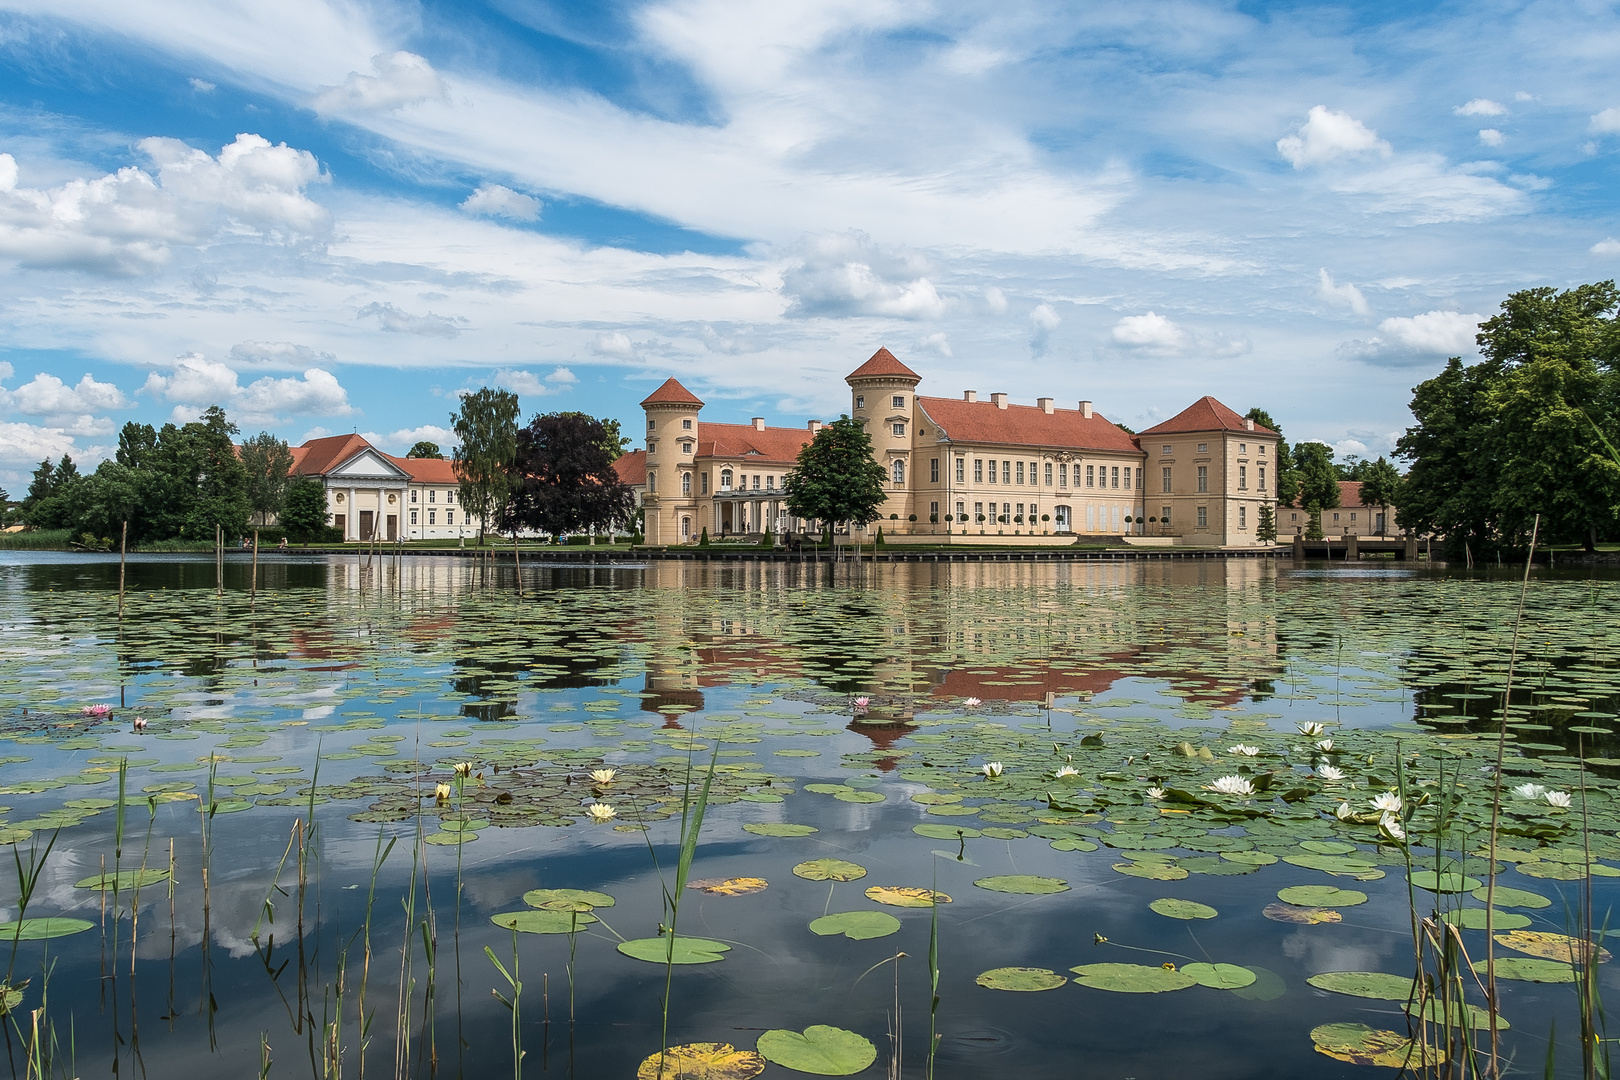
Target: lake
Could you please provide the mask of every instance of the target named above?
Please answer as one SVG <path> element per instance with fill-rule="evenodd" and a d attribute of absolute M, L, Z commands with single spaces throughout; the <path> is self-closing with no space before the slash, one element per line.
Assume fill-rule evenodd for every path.
<path fill-rule="evenodd" d="M 1516 574 L 1249 559 L 1193 562 L 525 565 L 521 597 L 510 567 L 428 556 L 376 561 L 267 555 L 250 596 L 247 564 L 232 554 L 220 597 L 209 556 L 133 557 L 120 621 L 117 557 L 0 552 L 0 838 L 17 857 L 0 892 L 0 937 L 16 1002 L 5 1021 L 13 1074 L 55 1042 L 53 1075 L 482 1077 L 523 1076 L 631 1077 L 665 1046 L 730 1044 L 731 1075 L 802 1076 L 792 1065 L 878 1077 L 1275 1077 L 1364 1075 L 1404 1053 L 1408 999 L 1403 988 L 1415 969 L 1414 918 L 1444 914 L 1433 933 L 1482 961 L 1485 887 L 1496 869 L 1493 922 L 1504 1056 L 1540 1070 L 1556 1018 L 1556 1074 L 1580 1075 L 1574 935 L 1588 917 L 1602 931 L 1620 874 L 1615 578 L 1538 570 L 1523 593 Z M 707 783 L 707 801 L 666 964 L 682 834 Z M 1498 750 L 1503 778 L 1494 867 L 1488 856 Z M 1497 718 L 1512 667 L 1513 703 L 1504 743 Z M 1485 1003 L 1471 975 L 1458 980 L 1468 1004 Z M 1612 966 L 1597 966 L 1594 982 L 1613 995 Z"/>

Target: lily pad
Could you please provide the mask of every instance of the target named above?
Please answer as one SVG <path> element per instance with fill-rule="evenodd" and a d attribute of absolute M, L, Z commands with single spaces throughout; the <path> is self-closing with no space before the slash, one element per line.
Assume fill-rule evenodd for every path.
<path fill-rule="evenodd" d="M 745 823 L 742 829 L 752 834 L 773 837 L 800 837 L 810 835 L 820 831 L 815 827 L 801 824 L 785 823 Z"/>
<path fill-rule="evenodd" d="M 1398 1001 L 1406 1001 L 1412 996 L 1413 982 L 1411 977 L 1379 972 L 1357 971 L 1322 972 L 1306 979 L 1311 986 L 1330 992 L 1371 999 Z"/>
<path fill-rule="evenodd" d="M 1482 883 L 1479 879 L 1456 873 L 1448 872 L 1437 873 L 1431 870 L 1412 871 L 1409 876 L 1412 884 L 1417 887 L 1431 892 L 1444 893 L 1467 892 L 1480 887 Z"/>
<path fill-rule="evenodd" d="M 757 1043 L 758 1052 L 770 1062 L 796 1071 L 820 1075 L 841 1076 L 854 1074 L 867 1068 L 876 1060 L 877 1052 L 873 1043 L 859 1034 L 840 1028 L 824 1025 L 812 1025 L 801 1033 L 782 1029 L 769 1030 L 762 1034 Z"/>
<path fill-rule="evenodd" d="M 505 929 L 537 934 L 564 934 L 574 932 L 598 921 L 596 917 L 586 912 L 570 912 L 551 910 L 523 910 L 496 914 L 490 918 L 492 923 Z"/>
<path fill-rule="evenodd" d="M 1055 989 L 1069 982 L 1068 978 L 1049 969 L 1026 967 L 1004 967 L 983 972 L 976 979 L 977 984 L 990 989 L 1021 992 L 1033 992 Z"/>
<path fill-rule="evenodd" d="M 1184 972 L 1168 966 L 1154 966 L 1117 963 L 1099 963 L 1077 966 L 1070 969 L 1076 976 L 1075 985 L 1122 993 L 1156 993 L 1180 990 L 1197 984 L 1197 980 Z"/>
<path fill-rule="evenodd" d="M 1062 879 L 1029 875 L 1004 875 L 976 879 L 973 884 L 977 887 L 996 892 L 1026 895 L 1042 895 L 1069 891 L 1070 886 Z"/>
<path fill-rule="evenodd" d="M 1311 1031 L 1311 1038 L 1318 1051 L 1330 1057 L 1350 1063 L 1399 1068 L 1407 1067 L 1418 1068 L 1424 1064 L 1425 1048 L 1400 1033 L 1372 1028 L 1360 1023 L 1337 1023 L 1319 1026 Z"/>
<path fill-rule="evenodd" d="M 670 1047 L 661 1053 L 654 1053 L 642 1062 L 636 1074 L 637 1080 L 750 1080 L 766 1070 L 767 1060 L 755 1051 L 738 1050 L 728 1043 L 693 1043 Z"/>
<path fill-rule="evenodd" d="M 1230 991 L 1236 996 L 1247 1000 L 1272 1001 L 1284 996 L 1288 990 L 1284 980 L 1275 972 L 1261 966 L 1248 966 L 1248 970 L 1257 977 L 1252 984 Z"/>
<path fill-rule="evenodd" d="M 148 886 L 167 879 L 170 873 L 167 869 L 148 868 L 144 869 L 127 870 L 88 877 L 75 882 L 75 888 L 85 888 L 101 891 L 121 891 Z"/>
<path fill-rule="evenodd" d="M 576 901 L 588 904 L 593 908 L 611 907 L 615 905 L 615 898 L 608 894 L 598 891 L 571 889 L 535 889 L 524 893 L 523 898 L 525 903 L 534 908 L 540 908 L 549 903 L 557 901 Z"/>
<path fill-rule="evenodd" d="M 1580 938 L 1549 932 L 1514 930 L 1508 933 L 1493 935 L 1496 942 L 1515 951 L 1567 964 L 1589 962 L 1593 946 Z M 1612 958 L 1609 951 L 1600 947 L 1597 951 L 1597 963 L 1607 963 Z"/>
<path fill-rule="evenodd" d="M 873 901 L 891 906 L 910 908 L 923 908 L 935 906 L 936 903 L 952 903 L 950 896 L 943 893 L 915 887 L 873 886 L 865 890 L 865 895 Z"/>
<path fill-rule="evenodd" d="M 1577 970 L 1570 963 L 1524 957 L 1498 957 L 1495 961 L 1495 974 L 1500 977 L 1520 981 L 1543 983 L 1565 983 L 1577 981 Z M 1486 960 L 1474 962 L 1473 970 L 1482 977 L 1486 971 Z"/>
<path fill-rule="evenodd" d="M 1181 972 L 1193 978 L 1199 985 L 1222 990 L 1236 990 L 1253 984 L 1258 976 L 1246 967 L 1223 963 L 1206 963 L 1196 962 L 1183 965 Z"/>
<path fill-rule="evenodd" d="M 1341 913 L 1332 909 L 1317 907 L 1309 907 L 1273 902 L 1265 907 L 1262 911 L 1263 916 L 1269 920 L 1300 925 L 1311 925 L 1342 922 L 1343 918 Z"/>
<path fill-rule="evenodd" d="M 692 937 L 678 936 L 674 938 L 673 964 L 701 964 L 721 961 L 732 947 L 722 942 Z M 652 963 L 663 964 L 669 955 L 669 937 L 654 937 L 626 941 L 618 944 L 617 950 L 627 956 Z"/>
<path fill-rule="evenodd" d="M 1206 919 L 1215 918 L 1218 914 L 1217 909 L 1197 902 L 1172 898 L 1159 898 L 1150 903 L 1150 910 L 1167 917 L 1185 920 Z"/>
<path fill-rule="evenodd" d="M 1498 906 L 1521 907 L 1536 909 L 1545 908 L 1553 904 L 1550 899 L 1538 893 L 1498 885 L 1494 890 L 1494 903 Z M 1472 891 L 1471 895 L 1483 902 L 1487 901 L 1487 888 L 1482 886 Z"/>
<path fill-rule="evenodd" d="M 1189 877 L 1189 871 L 1179 866 L 1164 862 L 1127 862 L 1113 864 L 1112 869 L 1125 875 L 1154 880 L 1181 880 Z"/>
<path fill-rule="evenodd" d="M 1467 929 L 1486 929 L 1486 908 L 1464 908 L 1444 912 L 1441 916 L 1445 922 Z M 1530 918 L 1519 913 L 1498 911 L 1491 916 L 1490 927 L 1493 931 L 1518 929 L 1531 925 Z"/>
<path fill-rule="evenodd" d="M 1334 908 L 1356 906 L 1367 902 L 1368 898 L 1367 894 L 1356 890 L 1347 890 L 1325 885 L 1305 885 L 1285 888 L 1277 893 L 1278 898 L 1286 903 L 1306 907 L 1330 907 Z"/>
<path fill-rule="evenodd" d="M 94 924 L 86 920 L 63 917 L 48 917 L 44 918 L 28 918 L 0 923 L 0 941 L 15 940 L 23 941 L 42 940 L 67 936 L 91 929 Z"/>
<path fill-rule="evenodd" d="M 978 829 L 962 826 L 955 826 L 927 823 L 914 825 L 912 830 L 915 834 L 935 839 L 950 840 L 957 840 L 961 838 L 973 838 L 982 835 Z"/>
<path fill-rule="evenodd" d="M 825 915 L 812 921 L 809 925 L 810 930 L 820 936 L 831 936 L 839 933 L 852 940 L 866 940 L 884 937 L 897 932 L 901 926 L 900 920 L 885 912 L 875 911 L 852 911 Z"/>
<path fill-rule="evenodd" d="M 1348 854 L 1359 850 L 1356 844 L 1344 841 L 1307 840 L 1299 843 L 1299 847 L 1307 851 L 1328 855 L 1337 855 Z"/>
<path fill-rule="evenodd" d="M 1447 1003 L 1432 998 L 1425 1002 L 1421 1011 L 1425 1019 L 1433 1023 L 1446 1023 L 1448 1019 Z M 1465 1005 L 1467 1021 L 1474 1028 L 1480 1030 L 1489 1030 L 1492 1025 L 1489 1011 L 1471 1003 Z M 1497 1015 L 1495 1025 L 1498 1031 L 1508 1030 L 1512 1026 L 1505 1018 Z M 1405 1007 L 1409 1015 L 1416 1016 L 1419 1011 L 1414 1002 Z M 1455 1007 L 1454 1003 L 1450 1009 L 1450 1022 L 1456 1024 Z"/>
<path fill-rule="evenodd" d="M 735 877 L 733 878 L 712 878 L 691 880 L 687 884 L 687 888 L 718 896 L 741 896 L 765 890 L 768 886 L 766 879 L 754 877 Z"/>
<path fill-rule="evenodd" d="M 844 882 L 856 880 L 865 876 L 867 872 L 866 868 L 855 863 L 843 860 L 825 858 L 799 863 L 792 868 L 793 874 L 806 880 Z"/>

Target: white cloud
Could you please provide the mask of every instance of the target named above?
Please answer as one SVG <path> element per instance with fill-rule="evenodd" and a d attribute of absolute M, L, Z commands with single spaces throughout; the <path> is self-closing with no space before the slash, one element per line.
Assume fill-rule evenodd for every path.
<path fill-rule="evenodd" d="M 318 88 L 310 103 L 317 112 L 324 115 L 363 112 L 382 112 L 435 99 L 442 100 L 448 97 L 443 81 L 425 58 L 409 52 L 382 53 L 371 58 L 373 74 L 365 75 L 351 71 L 341 86 L 325 86 Z"/>
<path fill-rule="evenodd" d="M 1296 132 L 1277 141 L 1278 152 L 1297 170 L 1343 158 L 1375 153 L 1388 158 L 1392 152 L 1390 145 L 1377 137 L 1377 133 L 1349 115 L 1319 105 L 1310 108 L 1306 121 Z"/>
<path fill-rule="evenodd" d="M 405 333 L 425 336 L 452 338 L 460 333 L 464 319 L 442 316 L 429 312 L 423 315 L 417 315 L 398 308 L 391 303 L 374 302 L 357 310 L 357 318 L 362 319 L 376 317 L 381 329 L 388 332 Z"/>
<path fill-rule="evenodd" d="M 560 367 L 543 377 L 527 370 L 504 369 L 494 373 L 492 381 L 525 397 L 545 396 L 559 393 L 565 388 L 577 383 L 577 378 L 568 368 Z"/>
<path fill-rule="evenodd" d="M 217 87 L 214 83 L 195 77 L 191 77 L 188 81 L 193 90 L 199 93 L 212 93 Z"/>
<path fill-rule="evenodd" d="M 1475 98 L 1460 106 L 1454 107 L 1452 111 L 1456 115 L 1465 117 L 1480 116 L 1498 116 L 1507 114 L 1509 110 L 1503 105 L 1488 98 Z"/>
<path fill-rule="evenodd" d="M 592 344 L 592 351 L 600 355 L 623 357 L 630 357 L 634 355 L 634 346 L 629 336 L 622 332 L 615 331 L 599 333 Z"/>
<path fill-rule="evenodd" d="M 441 454 L 448 458 L 457 440 L 453 429 L 429 424 L 392 431 L 387 433 L 361 432 L 362 436 L 369 442 L 387 452 L 402 455 L 418 442 L 427 441 L 437 444 Z M 309 434 L 306 440 L 320 436 Z"/>
<path fill-rule="evenodd" d="M 1008 303 L 1004 293 L 999 287 L 991 286 L 985 290 L 985 301 L 990 312 L 997 315 L 1005 313 L 1008 307 Z"/>
<path fill-rule="evenodd" d="M 1514 100 L 1518 102 L 1532 102 L 1538 100 L 1535 96 L 1525 91 L 1515 91 Z"/>
<path fill-rule="evenodd" d="M 179 358 L 169 374 L 150 373 L 141 391 L 177 404 L 175 415 L 193 416 L 201 409 L 218 403 L 240 424 L 266 423 L 279 417 L 299 415 L 349 415 L 355 411 L 348 402 L 346 390 L 328 370 L 310 367 L 300 378 L 263 377 L 245 386 L 239 385 L 237 373 L 224 364 L 193 354 Z"/>
<path fill-rule="evenodd" d="M 559 385 L 572 385 L 578 382 L 577 376 L 567 367 L 559 366 L 545 377 L 545 381 Z"/>
<path fill-rule="evenodd" d="M 1031 327 L 1030 347 L 1032 356 L 1038 359 L 1045 356 L 1050 348 L 1052 334 L 1063 320 L 1049 303 L 1040 303 L 1031 310 L 1028 317 Z"/>
<path fill-rule="evenodd" d="M 8 362 L 0 361 L 0 382 L 9 379 L 14 375 L 15 368 Z"/>
<path fill-rule="evenodd" d="M 792 300 L 786 312 L 790 316 L 884 316 L 911 319 L 937 318 L 944 314 L 948 306 L 926 274 L 927 262 L 914 252 L 886 249 L 874 244 L 865 233 L 853 232 L 821 234 L 806 240 L 803 262 L 783 274 L 783 292 Z"/>
<path fill-rule="evenodd" d="M 324 232 L 330 221 L 326 210 L 303 195 L 308 184 L 324 179 L 318 162 L 311 152 L 291 148 L 284 143 L 275 146 L 258 134 L 242 133 L 215 158 L 174 138 L 146 138 L 136 144 L 157 166 L 162 187 L 182 200 L 201 206 L 218 206 L 231 217 L 266 230 L 286 229 L 305 236 Z"/>
<path fill-rule="evenodd" d="M 1609 256 L 1620 255 L 1620 240 L 1613 237 L 1608 237 L 1592 246 L 1588 253 L 1596 256 Z"/>
<path fill-rule="evenodd" d="M 1338 349 L 1342 356 L 1384 366 L 1403 366 L 1430 362 L 1438 358 L 1467 355 L 1474 350 L 1477 329 L 1484 316 L 1475 313 L 1436 310 L 1414 316 L 1388 318 L 1379 323 L 1376 337 L 1347 342 Z"/>
<path fill-rule="evenodd" d="M 1496 129 L 1487 128 L 1479 130 L 1478 135 L 1479 140 L 1485 145 L 1493 147 L 1498 147 L 1502 145 L 1505 140 L 1503 133 Z"/>
<path fill-rule="evenodd" d="M 87 451 L 77 446 L 74 435 L 64 427 L 0 421 L 0 462 L 11 464 L 33 464 L 48 458 L 55 460 L 66 454 L 73 456 L 81 467 L 106 457 L 105 448 L 91 448 Z"/>
<path fill-rule="evenodd" d="M 318 352 L 307 345 L 284 342 L 243 341 L 231 348 L 230 355 L 234 368 L 255 367 L 288 370 L 302 370 L 318 364 L 331 364 L 336 362 L 336 357 L 330 352 Z"/>
<path fill-rule="evenodd" d="M 1320 268 L 1319 273 L 1318 297 L 1330 303 L 1346 305 L 1357 315 L 1366 316 L 1370 310 L 1365 298 L 1355 285 L 1347 282 L 1342 284 L 1336 283 L 1327 268 Z"/>
<path fill-rule="evenodd" d="M 948 335 L 944 332 L 937 332 L 919 338 L 916 344 L 919 350 L 930 352 L 943 357 L 949 357 L 953 355 Z"/>
<path fill-rule="evenodd" d="M 1170 319 L 1150 310 L 1144 315 L 1122 317 L 1111 330 L 1111 340 L 1124 347 L 1154 352 L 1170 352 L 1180 350 L 1189 343 L 1189 335 Z"/>
<path fill-rule="evenodd" d="M 499 184 L 483 183 L 460 204 L 460 209 L 468 213 L 496 217 L 503 217 L 519 221 L 533 222 L 539 218 L 541 209 L 539 200 Z"/>
<path fill-rule="evenodd" d="M 129 404 L 124 394 L 115 384 L 98 382 L 89 374 L 84 375 L 76 386 L 70 387 L 54 374 L 37 373 L 31 381 L 11 391 L 0 388 L 0 408 L 10 408 L 27 415 L 57 417 L 64 417 L 124 408 Z"/>
<path fill-rule="evenodd" d="M 1590 117 L 1590 130 L 1596 133 L 1620 133 L 1620 107 L 1610 107 Z"/>

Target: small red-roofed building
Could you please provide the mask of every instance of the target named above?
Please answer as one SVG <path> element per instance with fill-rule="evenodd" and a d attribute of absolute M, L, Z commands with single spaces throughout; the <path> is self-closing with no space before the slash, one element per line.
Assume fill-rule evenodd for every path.
<path fill-rule="evenodd" d="M 1255 538 L 1262 505 L 1276 509 L 1275 493 L 1277 433 L 1239 414 L 1208 395 L 1170 419 L 1143 431 L 1136 437 L 1146 457 L 1144 511 L 1149 520 L 1148 533 L 1162 532 L 1198 546 L 1251 546 L 1259 542 Z M 1278 522 L 1278 535 L 1288 531 Z"/>
<path fill-rule="evenodd" d="M 291 475 L 319 478 L 325 485 L 331 525 L 343 532 L 345 541 L 455 539 L 478 535 L 478 517 L 459 506 L 459 483 L 451 459 L 395 457 L 377 449 L 357 433 L 311 440 L 290 449 L 293 457 Z"/>

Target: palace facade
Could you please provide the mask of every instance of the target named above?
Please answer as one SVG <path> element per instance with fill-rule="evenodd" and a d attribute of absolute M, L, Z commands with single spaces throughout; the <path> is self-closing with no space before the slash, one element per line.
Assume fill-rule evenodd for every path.
<path fill-rule="evenodd" d="M 883 348 L 845 378 L 851 393 L 850 416 L 866 426 L 889 490 L 879 520 L 856 534 L 865 539 L 880 526 L 891 543 L 1036 545 L 1071 536 L 1078 542 L 1254 546 L 1262 506 L 1274 506 L 1276 435 L 1209 396 L 1202 398 L 1174 417 L 1139 434 L 1129 433 L 1096 411 L 1089 400 L 1065 409 L 1046 396 L 1031 405 L 1011 403 L 1008 393 L 965 391 L 960 399 L 918 395 L 921 377 Z M 645 399 L 646 445 L 620 472 L 640 477 L 647 543 L 665 545 L 695 543 L 706 530 L 711 537 L 812 531 L 815 524 L 790 515 L 781 483 L 822 423 L 810 419 L 804 428 L 768 427 L 760 417 L 744 425 L 700 421 L 703 402 L 672 377 Z"/>

